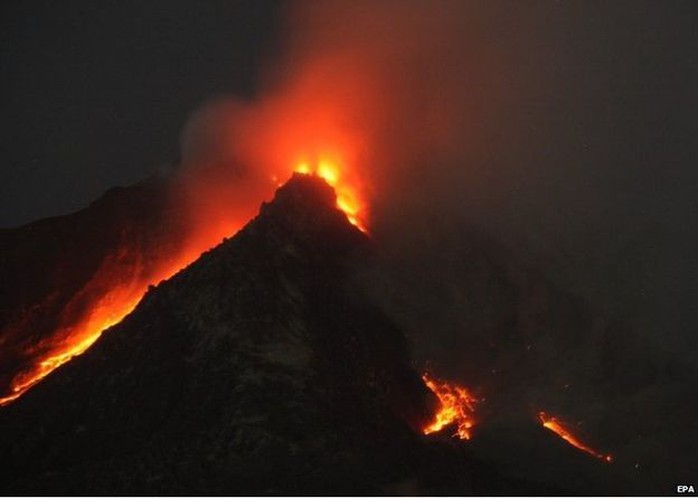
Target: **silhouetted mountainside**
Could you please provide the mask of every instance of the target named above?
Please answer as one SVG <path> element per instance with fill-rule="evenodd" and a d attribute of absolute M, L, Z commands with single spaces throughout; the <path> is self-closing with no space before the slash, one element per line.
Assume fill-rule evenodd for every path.
<path fill-rule="evenodd" d="M 200 258 L 195 264 L 150 291 L 132 314 L 110 330 L 85 354 L 68 363 L 0 413 L 0 455 L 5 493 L 204 493 L 376 493 L 407 486 L 414 491 L 447 489 L 471 493 L 476 486 L 511 487 L 519 482 L 487 478 L 497 472 L 467 462 L 443 480 L 432 472 L 465 462 L 459 450 L 437 443 L 425 444 L 415 430 L 428 419 L 435 399 L 410 367 L 403 335 L 352 287 L 351 267 L 370 255 L 370 241 L 334 207 L 334 192 L 323 181 L 295 176 L 244 230 Z"/>
<path fill-rule="evenodd" d="M 597 486 L 592 493 L 664 494 L 674 492 L 673 483 L 690 480 L 698 471 L 698 433 L 693 429 L 698 403 L 693 393 L 698 389 L 698 363 L 689 355 L 679 358 L 667 356 L 626 320 L 608 317 L 556 281 L 542 264 L 534 266 L 524 259 L 526 248 L 502 246 L 486 231 L 464 221 L 455 232 L 452 223 L 443 223 L 436 217 L 402 235 L 399 247 L 389 238 L 381 246 L 382 258 L 368 278 L 366 287 L 411 341 L 414 359 L 431 364 L 445 376 L 475 389 L 486 400 L 477 407 L 483 423 L 477 426 L 470 448 L 478 450 L 478 458 L 487 458 L 508 466 L 512 474 L 525 474 L 530 478 L 574 489 L 573 481 L 584 480 Z M 530 425 L 540 410 L 561 416 L 584 442 L 600 451 L 613 454 L 612 472 L 621 475 L 624 482 L 612 483 L 602 475 L 581 479 L 580 466 L 560 459 L 551 466 L 531 448 Z M 420 217 L 401 212 L 393 218 L 398 223 Z M 667 328 L 683 316 L 667 318 Z"/>
<path fill-rule="evenodd" d="M 86 301 L 82 294 L 96 275 L 132 275 L 135 267 L 147 273 L 149 264 L 161 261 L 176 250 L 185 230 L 177 204 L 171 201 L 170 187 L 166 178 L 152 178 L 134 186 L 113 188 L 86 208 L 70 215 L 41 220 L 21 227 L 0 230 L 0 397 L 7 395 L 11 378 L 42 353 L 41 342 L 62 326 L 69 326 L 85 311 Z"/>
<path fill-rule="evenodd" d="M 531 371 L 528 358 L 501 370 L 511 381 L 487 384 L 494 400 L 480 404 L 474 440 L 464 444 L 445 433 L 424 437 L 420 430 L 432 416 L 436 400 L 411 367 L 406 339 L 365 285 L 379 259 L 373 241 L 351 224 L 335 206 L 334 191 L 320 179 L 299 175 L 292 178 L 246 227 L 170 279 L 149 290 L 137 309 L 105 333 L 87 352 L 64 365 L 9 406 L 0 409 L 0 492 L 24 494 L 505 494 L 525 495 L 615 493 L 632 488 L 615 474 L 617 469 L 578 451 L 539 425 L 516 396 L 517 373 L 523 391 L 537 375 L 555 375 L 557 365 L 543 364 Z M 475 230 L 469 230 L 468 267 L 463 270 L 464 290 L 477 297 L 468 306 L 495 321 L 496 328 L 478 327 L 474 319 L 466 331 L 476 340 L 457 345 L 464 357 L 476 354 L 489 339 L 501 354 L 527 354 L 525 346 L 550 337 L 535 333 L 539 323 L 567 323 L 576 332 L 565 340 L 584 338 L 589 314 L 576 300 L 517 268 L 500 246 Z M 114 224 L 135 222 L 134 251 L 168 227 L 177 227 L 175 204 L 166 202 L 163 185 L 148 184 L 111 193 L 75 217 L 38 223 L 70 230 L 71 220 L 86 226 L 115 209 Z M 487 355 L 465 366 L 474 372 L 487 366 Z M 63 252 L 77 269 L 79 245 Z M 37 248 L 45 235 L 25 235 Z M 96 258 L 109 256 L 105 245 L 95 248 Z M 163 223 L 147 236 L 147 224 Z M 522 288 L 517 282 L 525 278 L 534 283 Z M 534 302 L 540 312 L 524 312 Z M 427 301 L 416 311 L 432 309 Z M 92 211 L 104 203 L 104 214 Z M 405 279 L 420 278 L 418 270 Z M 512 402 L 496 402 L 509 395 Z"/>

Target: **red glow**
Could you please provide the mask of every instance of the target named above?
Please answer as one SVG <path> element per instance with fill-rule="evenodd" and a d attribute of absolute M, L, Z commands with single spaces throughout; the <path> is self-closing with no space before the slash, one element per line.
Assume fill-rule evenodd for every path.
<path fill-rule="evenodd" d="M 270 196 L 273 189 L 273 180 L 242 180 L 240 186 L 222 181 L 214 175 L 210 178 L 210 172 L 195 177 L 194 172 L 184 180 L 183 197 L 190 217 L 189 229 L 184 236 L 172 234 L 173 240 L 162 240 L 163 245 L 177 247 L 175 256 L 136 254 L 134 248 L 114 248 L 115 252 L 102 263 L 102 267 L 67 304 L 58 317 L 55 331 L 26 353 L 30 366 L 16 374 L 11 382 L 9 394 L 0 398 L 0 406 L 12 402 L 54 370 L 85 351 L 99 338 L 103 331 L 118 323 L 136 307 L 150 286 L 167 279 L 196 260 L 205 251 L 219 244 L 223 238 L 234 234 L 253 217 L 262 201 Z M 352 175 L 346 175 L 344 162 L 324 155 L 311 167 L 309 162 L 301 161 L 286 169 L 287 174 L 294 170 L 319 176 L 335 188 L 338 208 L 345 212 L 350 222 L 366 232 L 363 215 L 365 210 L 358 188 L 348 180 Z M 84 310 L 75 314 L 75 309 Z"/>
<path fill-rule="evenodd" d="M 437 432 L 452 424 L 456 425 L 454 436 L 462 439 L 469 440 L 471 436 L 471 429 L 475 423 L 474 414 L 474 406 L 477 401 L 473 395 L 465 388 L 452 383 L 435 379 L 425 373 L 422 377 L 426 385 L 439 399 L 440 405 L 433 421 L 422 430 L 425 435 Z"/>
<path fill-rule="evenodd" d="M 321 158 L 317 162 L 313 163 L 307 160 L 302 160 L 298 162 L 294 172 L 305 174 L 312 174 L 324 179 L 330 185 L 335 189 L 337 200 L 337 207 L 344 212 L 351 223 L 364 232 L 368 232 L 365 224 L 363 218 L 365 211 L 364 204 L 357 189 L 351 184 L 346 182 L 343 174 L 342 167 L 335 161 L 325 158 Z"/>
<path fill-rule="evenodd" d="M 538 419 L 545 428 L 553 432 L 574 447 L 608 463 L 612 462 L 612 455 L 608 454 L 603 454 L 593 449 L 584 443 L 571 432 L 569 428 L 555 417 L 541 411 L 538 415 Z"/>
<path fill-rule="evenodd" d="M 40 344 L 41 353 L 34 355 L 32 350 L 27 352 L 33 362 L 31 366 L 20 372 L 12 379 L 10 395 L 0 398 L 0 406 L 5 405 L 16 399 L 54 370 L 87 350 L 100 336 L 103 331 L 119 322 L 134 309 L 150 286 L 170 277 L 196 259 L 199 253 L 183 252 L 179 257 L 167 262 L 161 262 L 151 275 L 145 272 L 143 267 L 132 267 L 128 276 L 118 272 L 121 266 L 115 263 L 118 257 L 109 259 L 103 263 L 102 267 L 65 308 L 62 315 L 68 315 L 72 305 L 86 301 L 89 303 L 88 309 L 76 319 L 59 326 L 52 335 L 44 339 Z M 64 322 L 61 315 L 58 322 Z"/>

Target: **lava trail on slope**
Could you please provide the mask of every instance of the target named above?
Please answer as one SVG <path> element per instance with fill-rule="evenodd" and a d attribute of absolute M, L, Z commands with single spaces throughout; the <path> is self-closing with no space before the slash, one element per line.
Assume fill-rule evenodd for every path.
<path fill-rule="evenodd" d="M 372 257 L 373 242 L 338 209 L 332 188 L 315 176 L 295 175 L 244 229 L 168 280 L 150 289 L 135 310 L 101 337 L 84 354 L 73 359 L 0 412 L 0 465 L 4 470 L 1 490 L 12 493 L 235 494 L 360 494 L 393 493 L 406 489 L 419 494 L 501 494 L 523 489 L 540 493 L 549 489 L 515 478 L 489 479 L 499 471 L 484 464 L 475 465 L 458 447 L 421 436 L 422 428 L 430 424 L 439 401 L 411 367 L 404 334 L 355 286 L 355 271 Z"/>

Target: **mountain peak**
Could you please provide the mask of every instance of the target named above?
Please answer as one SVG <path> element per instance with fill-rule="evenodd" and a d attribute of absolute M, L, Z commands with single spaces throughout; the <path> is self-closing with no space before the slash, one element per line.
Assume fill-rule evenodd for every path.
<path fill-rule="evenodd" d="M 355 287 L 352 270 L 365 259 L 368 238 L 337 208 L 333 189 L 320 178 L 296 174 L 242 231 L 206 253 L 179 274 L 155 287 L 123 321 L 105 332 L 91 348 L 53 373 L 0 413 L 0 462 L 12 478 L 2 489 L 20 492 L 149 494 L 153 493 L 256 494 L 375 493 L 391 481 L 416 471 L 400 457 L 416 449 L 418 427 L 428 419 L 431 394 L 410 365 L 406 340 L 392 322 Z M 360 485 L 354 481 L 357 475 L 368 476 Z"/>
<path fill-rule="evenodd" d="M 260 217 L 270 216 L 290 229 L 299 233 L 303 233 L 321 231 L 330 228 L 336 232 L 340 230 L 350 232 L 356 236 L 363 235 L 359 230 L 352 226 L 344 212 L 337 207 L 337 198 L 334 188 L 323 179 L 318 176 L 298 173 L 294 173 L 292 177 L 276 191 L 274 198 L 271 202 L 263 204 L 260 210 Z"/>
<path fill-rule="evenodd" d="M 336 195 L 334 189 L 324 180 L 317 176 L 307 174 L 293 173 L 292 177 L 278 189 L 272 203 L 280 208 L 291 208 L 295 210 L 308 209 L 316 212 L 325 209 L 332 209 L 336 203 Z"/>

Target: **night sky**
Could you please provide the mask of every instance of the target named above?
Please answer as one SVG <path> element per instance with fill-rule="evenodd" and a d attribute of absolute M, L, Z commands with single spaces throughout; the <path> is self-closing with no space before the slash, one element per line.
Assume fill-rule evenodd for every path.
<path fill-rule="evenodd" d="M 0 227 L 15 226 L 43 217 L 67 213 L 82 208 L 110 187 L 140 180 L 163 165 L 177 161 L 179 134 L 190 113 L 207 99 L 226 92 L 246 97 L 252 94 L 264 55 L 273 51 L 278 29 L 278 1 L 105 1 L 77 0 L 68 2 L 41 1 L 37 2 L 7 1 L 0 8 L 0 72 L 2 108 L 0 143 Z"/>

